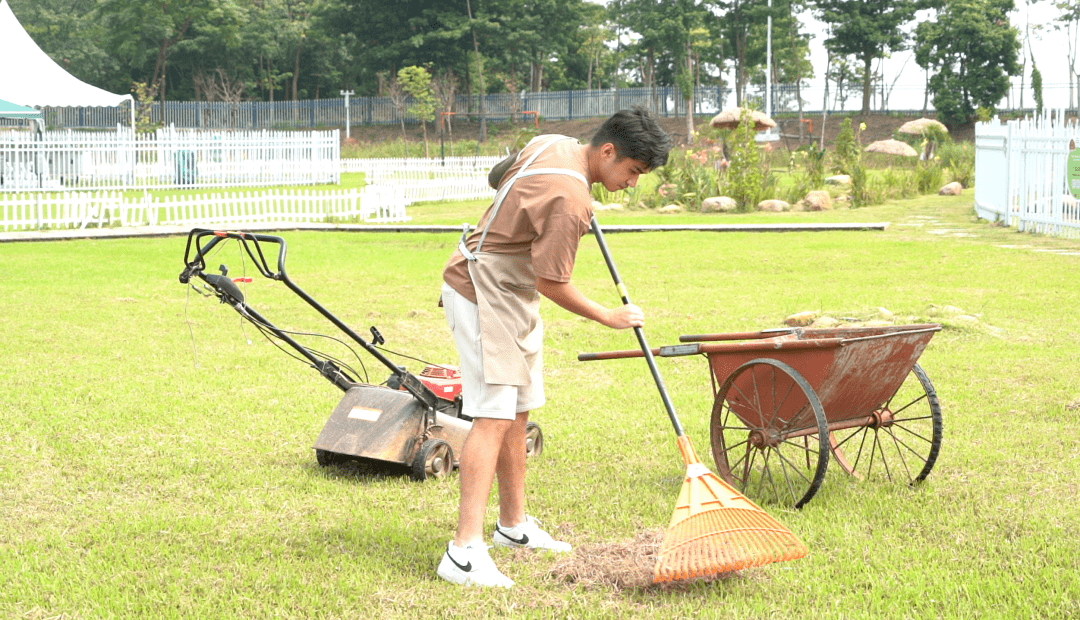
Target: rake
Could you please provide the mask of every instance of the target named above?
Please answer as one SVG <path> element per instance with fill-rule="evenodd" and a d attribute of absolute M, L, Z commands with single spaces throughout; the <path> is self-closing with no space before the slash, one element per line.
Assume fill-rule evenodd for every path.
<path fill-rule="evenodd" d="M 677 436 L 677 444 L 686 466 L 686 475 L 673 516 L 660 548 L 653 578 L 654 583 L 687 579 L 731 572 L 764 564 L 801 558 L 808 553 L 807 548 L 794 534 L 702 464 L 684 431 L 671 402 L 642 328 L 635 326 L 634 331 Z M 624 305 L 631 303 L 626 289 L 617 271 L 597 221 L 593 215 L 590 225 Z"/>

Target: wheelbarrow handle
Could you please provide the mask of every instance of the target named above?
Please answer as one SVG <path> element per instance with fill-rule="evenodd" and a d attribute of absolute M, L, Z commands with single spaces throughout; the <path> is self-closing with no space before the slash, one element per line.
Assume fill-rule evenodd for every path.
<path fill-rule="evenodd" d="M 578 361 L 594 361 L 618 359 L 623 359 L 644 357 L 643 350 L 625 350 L 623 351 L 617 351 L 581 353 L 577 356 Z M 655 356 L 660 354 L 660 348 L 654 348 L 650 351 Z"/>
<path fill-rule="evenodd" d="M 642 327 L 634 327 L 633 329 L 661 397 L 669 418 L 678 437 L 683 437 L 685 434 L 658 369 L 653 353 L 646 340 Z M 591 228 L 598 243 L 599 247 L 624 304 L 631 304 L 628 293 L 619 275 L 603 236 L 603 233 L 594 214 L 591 218 Z"/>

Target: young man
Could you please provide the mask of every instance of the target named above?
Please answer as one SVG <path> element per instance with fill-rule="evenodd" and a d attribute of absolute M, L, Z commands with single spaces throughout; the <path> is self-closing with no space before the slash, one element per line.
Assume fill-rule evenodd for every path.
<path fill-rule="evenodd" d="M 474 420 L 460 457 L 461 492 L 457 530 L 437 569 L 437 575 L 453 583 L 510 587 L 514 583 L 500 572 L 489 557 L 483 538 L 484 515 L 494 478 L 498 478 L 500 509 L 493 536 L 495 545 L 567 552 L 571 545 L 555 540 L 524 512 L 525 435 L 529 412 L 545 403 L 542 374 L 542 325 L 539 314 L 539 294 L 570 311 L 617 330 L 644 325 L 643 311 L 634 305 L 609 308 L 587 298 L 570 281 L 579 240 L 589 230 L 592 213 L 591 184 L 599 182 L 610 192 L 634 186 L 641 175 L 666 163 L 671 141 L 644 107 L 617 112 L 602 125 L 587 146 L 565 136 L 545 135 L 533 139 L 509 166 L 491 176 L 499 192 L 471 235 L 464 235 L 444 270 L 442 301 L 459 352 L 464 396 L 463 412 Z"/>

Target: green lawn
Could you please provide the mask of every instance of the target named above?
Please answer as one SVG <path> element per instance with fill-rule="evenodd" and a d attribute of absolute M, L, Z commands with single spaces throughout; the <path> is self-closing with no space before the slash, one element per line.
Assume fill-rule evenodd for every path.
<path fill-rule="evenodd" d="M 416 484 L 398 473 L 358 466 L 319 468 L 310 447 L 341 394 L 311 369 L 283 355 L 232 310 L 179 284 L 183 237 L 0 244 L 0 332 L 2 339 L 0 421 L 0 616 L 15 618 L 792 618 L 1060 618 L 1080 616 L 1080 514 L 1077 509 L 1080 307 L 1080 243 L 1022 234 L 973 219 L 970 190 L 958 198 L 928 197 L 858 210 L 737 216 L 601 214 L 602 224 L 890 221 L 885 232 L 611 234 L 607 239 L 633 300 L 645 309 L 651 344 L 675 344 L 680 334 L 777 328 L 788 314 L 809 309 L 834 316 L 870 317 L 882 306 L 905 322 L 931 321 L 931 306 L 955 306 L 978 321 L 948 321 L 920 359 L 941 397 L 945 427 L 941 456 L 924 486 L 853 481 L 833 466 L 817 496 L 800 512 L 765 507 L 809 545 L 808 558 L 744 571 L 727 579 L 668 588 L 611 588 L 557 577 L 555 557 L 492 550 L 497 562 L 519 585 L 510 592 L 455 588 L 433 574 L 456 520 L 457 478 Z M 545 453 L 529 463 L 529 511 L 579 549 L 617 543 L 667 527 L 684 474 L 673 433 L 642 359 L 578 363 L 578 352 L 635 348 L 634 336 L 589 323 L 545 302 L 548 405 L 535 414 L 546 434 Z M 437 302 L 440 272 L 458 235 L 287 231 L 290 276 L 360 333 L 377 324 L 392 350 L 452 364 L 456 354 Z M 689 357 L 658 360 L 688 434 L 709 466 L 709 377 L 704 359 Z M 301 300 L 257 274 L 231 245 L 209 261 L 256 278 L 246 287 L 250 304 L 279 325 L 334 334 Z M 594 241 L 584 238 L 574 280 L 585 293 L 610 305 L 618 300 Z M 476 222 L 482 202 L 410 206 L 415 224 Z M 362 352 L 372 383 L 388 374 Z"/>

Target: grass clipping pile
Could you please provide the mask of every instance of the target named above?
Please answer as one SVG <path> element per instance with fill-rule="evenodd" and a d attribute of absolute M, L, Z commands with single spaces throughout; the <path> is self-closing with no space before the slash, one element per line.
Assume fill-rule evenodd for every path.
<path fill-rule="evenodd" d="M 551 574 L 562 581 L 590 589 L 623 590 L 642 588 L 668 589 L 681 589 L 686 583 L 715 581 L 730 578 L 737 573 L 727 573 L 681 582 L 670 582 L 662 584 L 653 584 L 653 577 L 660 547 L 664 537 L 664 529 L 653 528 L 642 531 L 632 540 L 621 543 L 605 543 L 577 546 L 572 553 L 560 558 L 551 570 Z"/>

